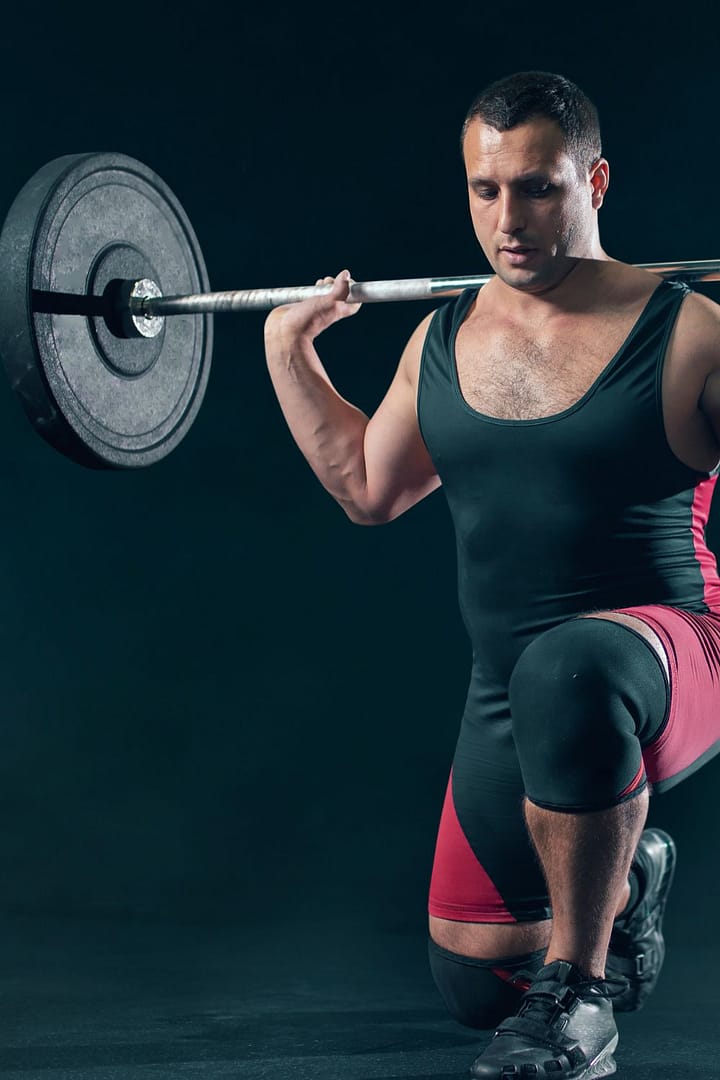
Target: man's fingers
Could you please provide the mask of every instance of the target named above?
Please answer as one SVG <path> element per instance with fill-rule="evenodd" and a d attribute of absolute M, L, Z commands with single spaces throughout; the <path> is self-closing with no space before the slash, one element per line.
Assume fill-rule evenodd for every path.
<path fill-rule="evenodd" d="M 316 286 L 329 285 L 333 286 L 331 292 L 321 299 L 326 300 L 332 303 L 345 301 L 347 299 L 353 280 L 349 270 L 346 269 L 334 276 L 327 276 L 317 279 L 315 283 Z M 354 302 L 350 302 L 354 308 L 358 308 L 360 305 Z"/>

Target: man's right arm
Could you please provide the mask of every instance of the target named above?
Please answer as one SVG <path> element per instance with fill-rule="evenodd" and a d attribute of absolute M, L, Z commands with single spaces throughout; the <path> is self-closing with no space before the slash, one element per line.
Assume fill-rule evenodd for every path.
<path fill-rule="evenodd" d="M 335 279 L 333 291 L 326 296 L 274 310 L 266 322 L 265 337 L 268 368 L 282 409 L 294 439 L 321 483 L 343 508 L 350 519 L 359 524 L 378 524 L 392 520 L 439 486 L 440 482 L 421 436 L 416 413 L 417 384 L 421 352 L 430 316 L 423 320 L 407 344 L 391 386 L 372 419 L 343 398 L 333 386 L 314 348 L 314 339 L 331 324 L 356 312 L 359 305 L 346 303 L 350 280 L 345 272 Z"/>

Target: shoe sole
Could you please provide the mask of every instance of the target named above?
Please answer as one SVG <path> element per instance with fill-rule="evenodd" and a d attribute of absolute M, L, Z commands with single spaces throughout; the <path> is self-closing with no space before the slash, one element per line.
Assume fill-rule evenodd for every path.
<path fill-rule="evenodd" d="M 677 849 L 674 841 L 669 834 L 660 829 L 654 828 L 645 829 L 641 838 L 651 837 L 665 848 L 665 867 L 656 889 L 656 895 L 663 913 L 668 893 L 673 881 L 677 858 Z"/>
<path fill-rule="evenodd" d="M 574 1071 L 562 1074 L 565 1080 L 599 1080 L 603 1077 L 610 1076 L 616 1072 L 617 1066 L 613 1054 L 618 1044 L 620 1036 L 616 1034 L 600 1052 L 592 1062 L 579 1072 Z M 510 1080 L 520 1080 L 524 1076 L 522 1064 L 515 1066 L 516 1072 L 511 1074 L 507 1072 L 508 1066 L 498 1065 L 497 1077 L 502 1080 L 506 1077 Z M 549 1077 L 554 1074 L 543 1071 L 540 1075 Z M 478 1078 L 472 1066 L 470 1072 L 472 1076 Z"/>
<path fill-rule="evenodd" d="M 594 1061 L 590 1063 L 587 1069 L 578 1075 L 576 1080 L 599 1080 L 599 1078 L 611 1075 L 616 1072 L 617 1066 L 613 1054 L 617 1046 L 619 1037 L 616 1034 L 608 1045 Z"/>
<path fill-rule="evenodd" d="M 677 858 L 677 849 L 672 837 L 663 830 L 655 828 L 644 830 L 643 837 L 651 835 L 655 841 L 661 843 L 665 850 L 665 866 L 656 889 L 656 904 L 659 908 L 656 930 L 661 940 L 662 955 L 654 980 L 642 982 L 630 980 L 630 992 L 626 998 L 621 997 L 614 1001 L 614 1011 L 619 1012 L 639 1011 L 647 998 L 653 991 L 662 969 L 665 955 L 664 938 L 662 932 L 662 926 L 665 909 L 675 873 Z M 608 956 L 608 967 L 612 969 L 612 948 Z"/>
<path fill-rule="evenodd" d="M 666 866 L 657 891 L 660 907 L 660 915 L 658 921 L 658 930 L 662 932 L 662 920 L 670 889 L 673 883 L 677 859 L 677 851 L 676 846 L 671 836 L 662 830 L 658 829 L 648 829 L 647 833 L 652 833 L 656 840 L 660 841 L 666 847 Z"/>

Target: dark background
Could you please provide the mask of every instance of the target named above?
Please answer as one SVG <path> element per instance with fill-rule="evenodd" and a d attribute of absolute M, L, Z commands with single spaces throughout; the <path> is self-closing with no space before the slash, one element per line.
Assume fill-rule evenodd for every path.
<path fill-rule="evenodd" d="M 382 530 L 353 527 L 319 486 L 291 442 L 265 374 L 261 314 L 217 318 L 213 374 L 200 416 L 174 455 L 145 471 L 96 474 L 55 454 L 32 432 L 7 384 L 0 387 L 1 588 L 0 805 L 0 910 L 12 913 L 182 921 L 361 917 L 376 926 L 421 929 L 436 825 L 465 692 L 470 655 L 456 607 L 453 539 L 441 493 Z M 7 207 L 28 176 L 55 155 L 91 150 L 122 151 L 151 165 L 175 191 L 195 226 L 215 288 L 308 283 L 348 265 L 357 279 L 473 273 L 485 269 L 468 220 L 456 137 L 468 102 L 483 84 L 517 69 L 557 70 L 578 81 L 599 106 L 613 183 L 601 219 L 608 253 L 636 262 L 715 257 L 719 250 L 716 76 L 719 17 L 714 3 L 686 5 L 669 18 L 652 5 L 453 4 L 428 8 L 388 3 L 353 12 L 351 5 L 267 5 L 245 14 L 236 6 L 28 7 L 8 17 L 0 46 L 3 159 L 0 206 Z M 717 761 L 653 805 L 652 818 L 677 836 L 681 860 L 671 921 L 676 939 L 701 944 L 719 899 Z M 322 340 L 323 356 L 342 393 L 369 411 L 379 402 L 407 336 L 430 305 L 371 306 Z"/>

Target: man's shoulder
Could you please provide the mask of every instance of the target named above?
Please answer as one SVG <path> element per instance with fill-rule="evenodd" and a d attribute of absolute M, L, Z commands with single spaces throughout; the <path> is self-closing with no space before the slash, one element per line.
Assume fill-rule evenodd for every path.
<path fill-rule="evenodd" d="M 631 304 L 650 296 L 658 286 L 660 280 L 657 274 L 641 267 L 613 259 L 600 262 L 598 269 L 599 275 L 610 297 L 626 301 Z"/>
<path fill-rule="evenodd" d="M 715 358 L 715 363 L 720 363 L 720 305 L 708 296 L 692 291 L 685 297 L 678 317 L 675 335 L 677 347 L 688 349 L 695 353 L 699 351 Z"/>

